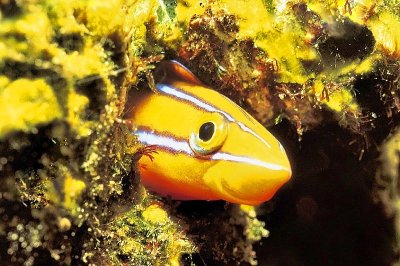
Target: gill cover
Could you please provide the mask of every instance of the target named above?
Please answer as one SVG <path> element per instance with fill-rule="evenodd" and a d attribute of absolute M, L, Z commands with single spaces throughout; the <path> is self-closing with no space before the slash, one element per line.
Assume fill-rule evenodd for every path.
<path fill-rule="evenodd" d="M 142 182 L 146 187 L 162 195 L 183 200 L 224 200 L 235 203 L 256 205 L 271 198 L 280 186 L 289 180 L 291 173 L 289 161 L 281 144 L 260 124 L 239 106 L 224 96 L 202 84 L 187 68 L 175 61 L 163 61 L 155 72 L 157 93 L 149 92 L 134 99 L 127 118 L 131 120 L 136 127 L 133 131 L 143 145 L 151 145 L 155 151 L 151 156 L 142 156 L 138 163 L 138 167 Z"/>

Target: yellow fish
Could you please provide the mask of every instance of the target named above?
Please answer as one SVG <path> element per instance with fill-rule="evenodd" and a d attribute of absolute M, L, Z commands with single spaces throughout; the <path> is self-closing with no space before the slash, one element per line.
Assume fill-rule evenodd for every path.
<path fill-rule="evenodd" d="M 159 76 L 156 86 L 156 91 L 150 91 L 134 96 L 126 118 L 134 125 L 133 133 L 143 145 L 150 147 L 154 152 L 139 159 L 138 166 L 142 182 L 147 188 L 164 196 L 182 200 L 225 200 L 229 202 L 250 205 L 257 205 L 270 199 L 280 187 L 291 178 L 291 167 L 283 147 L 275 137 L 238 105 L 219 93 L 203 85 L 186 67 L 175 61 L 164 61 L 155 73 Z"/>

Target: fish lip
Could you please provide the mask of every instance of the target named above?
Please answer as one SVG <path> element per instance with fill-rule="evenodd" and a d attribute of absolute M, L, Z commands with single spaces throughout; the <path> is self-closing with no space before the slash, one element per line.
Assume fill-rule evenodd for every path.
<path fill-rule="evenodd" d="M 221 197 L 230 202 L 232 202 L 240 204 L 251 205 L 253 206 L 258 205 L 266 201 L 254 200 L 250 200 L 240 197 L 236 196 L 236 193 L 231 189 L 230 189 L 225 180 L 221 180 L 220 184 L 218 187 L 219 192 L 221 195 Z M 228 197 L 230 198 L 226 199 L 228 195 Z"/>
<path fill-rule="evenodd" d="M 288 173 L 287 178 L 285 178 L 277 188 L 274 193 L 271 194 L 267 193 L 268 192 L 262 193 L 266 196 L 269 194 L 270 196 L 266 197 L 259 197 L 261 198 L 257 200 L 253 199 L 247 199 L 242 197 L 238 197 L 236 193 L 230 188 L 225 179 L 221 179 L 217 187 L 219 192 L 221 196 L 221 198 L 228 198 L 225 200 L 232 202 L 248 205 L 259 205 L 271 199 L 282 186 L 289 181 L 292 175 L 292 172 L 290 168 L 283 167 L 284 171 Z"/>
<path fill-rule="evenodd" d="M 212 182 L 208 184 L 210 187 L 214 187 L 214 190 L 217 198 L 224 200 L 231 203 L 245 204 L 252 205 L 257 205 L 260 203 L 253 204 L 253 202 L 237 197 L 232 192 L 225 183 L 227 182 L 220 178 L 217 182 L 214 178 L 213 182 Z"/>

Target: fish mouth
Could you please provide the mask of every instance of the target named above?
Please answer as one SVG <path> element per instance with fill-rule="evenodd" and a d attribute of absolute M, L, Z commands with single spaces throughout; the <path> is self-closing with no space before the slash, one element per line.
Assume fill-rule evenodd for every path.
<path fill-rule="evenodd" d="M 216 187 L 219 193 L 221 198 L 225 200 L 233 203 L 249 205 L 258 205 L 271 199 L 282 186 L 290 179 L 291 175 L 291 170 L 287 168 L 285 172 L 286 174 L 278 178 L 270 180 L 264 182 L 269 184 L 263 188 L 256 184 L 253 185 L 260 188 L 257 192 L 253 191 L 250 191 L 244 187 L 242 191 L 234 190 L 229 184 L 228 180 L 222 179 Z"/>
<path fill-rule="evenodd" d="M 240 204 L 251 205 L 253 206 L 258 205 L 262 203 L 267 200 L 254 200 L 247 198 L 249 197 L 242 196 L 244 197 L 239 196 L 237 192 L 230 188 L 229 186 L 225 180 L 221 180 L 221 182 L 218 187 L 218 191 L 220 195 L 221 198 L 229 202 Z"/>

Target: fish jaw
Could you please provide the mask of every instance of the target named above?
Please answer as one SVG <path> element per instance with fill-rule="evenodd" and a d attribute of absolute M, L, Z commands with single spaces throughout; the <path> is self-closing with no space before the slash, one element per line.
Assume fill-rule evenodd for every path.
<path fill-rule="evenodd" d="M 220 151 L 211 156 L 211 160 L 217 161 L 217 163 L 208 169 L 203 178 L 204 182 L 211 188 L 214 189 L 221 199 L 235 203 L 251 205 L 257 205 L 272 198 L 278 189 L 288 182 L 292 174 L 290 163 L 284 149 L 277 139 L 264 128 L 261 135 L 253 136 L 249 134 L 242 135 L 238 134 L 231 134 Z"/>

